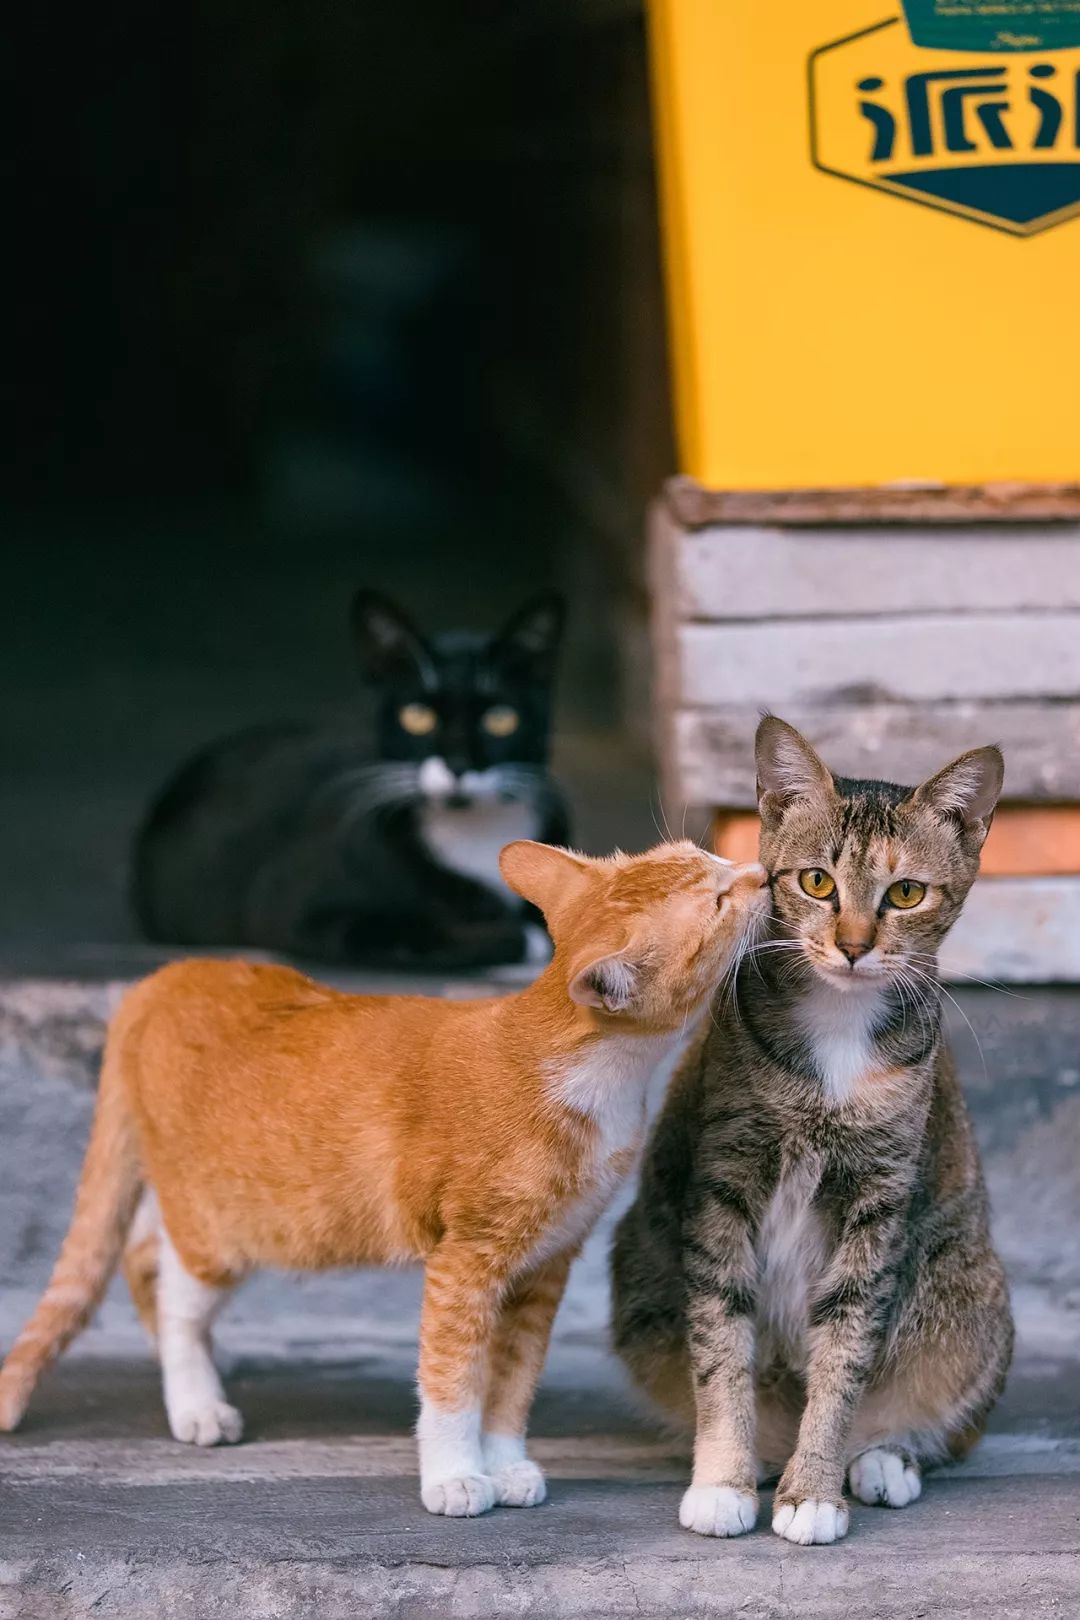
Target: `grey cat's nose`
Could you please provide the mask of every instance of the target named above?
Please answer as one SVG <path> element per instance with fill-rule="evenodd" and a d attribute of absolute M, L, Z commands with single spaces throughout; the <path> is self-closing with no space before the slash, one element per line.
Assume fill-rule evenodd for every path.
<path fill-rule="evenodd" d="M 867 954 L 872 948 L 871 942 L 866 940 L 844 940 L 837 937 L 836 942 L 837 948 L 848 960 L 851 965 Z"/>

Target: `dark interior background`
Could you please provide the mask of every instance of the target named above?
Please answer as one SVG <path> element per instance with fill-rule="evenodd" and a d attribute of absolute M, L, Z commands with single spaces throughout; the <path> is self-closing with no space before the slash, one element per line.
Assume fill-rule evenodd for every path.
<path fill-rule="evenodd" d="M 18 125 L 10 497 L 4 552 L 9 612 L 1 645 L 4 824 L 0 954 L 10 966 L 108 962 L 130 934 L 124 879 L 129 834 L 148 795 L 186 752 L 234 725 L 340 707 L 357 690 L 345 609 L 360 582 L 400 595 L 425 626 L 493 625 L 532 589 L 558 583 L 572 599 L 556 761 L 575 795 L 585 847 L 649 842 L 658 810 L 647 755 L 647 680 L 641 540 L 644 505 L 673 464 L 642 8 L 621 0 L 398 0 L 392 7 L 317 0 L 207 1 L 151 14 L 133 5 L 23 14 L 15 79 Z"/>

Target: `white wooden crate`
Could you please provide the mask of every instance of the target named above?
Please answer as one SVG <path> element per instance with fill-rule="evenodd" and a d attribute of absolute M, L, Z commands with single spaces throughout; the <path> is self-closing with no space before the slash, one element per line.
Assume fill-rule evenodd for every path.
<path fill-rule="evenodd" d="M 940 952 L 943 978 L 960 984 L 974 980 L 1005 983 L 1080 983 L 1080 877 L 980 877 L 969 894 L 962 913 Z"/>
<path fill-rule="evenodd" d="M 773 710 L 803 729 L 834 767 L 853 775 L 891 775 L 914 781 L 954 754 L 981 741 L 1000 741 L 1007 755 L 1006 793 L 1016 801 L 1080 800 L 1080 525 L 794 530 L 728 525 L 691 531 L 677 524 L 663 502 L 654 509 L 651 555 L 657 683 L 656 713 L 667 797 L 676 805 L 753 806 L 752 736 L 760 711 Z"/>
<path fill-rule="evenodd" d="M 776 712 L 803 731 L 839 773 L 916 783 L 969 746 L 998 741 L 1006 754 L 1006 799 L 1031 803 L 1080 802 L 1080 524 L 784 528 L 733 524 L 687 528 L 661 500 L 652 513 L 650 550 L 655 674 L 655 720 L 668 820 L 676 826 L 684 808 L 754 808 L 753 735 L 762 710 Z M 1080 878 L 1003 878 L 979 883 L 942 959 L 950 976 L 1024 981 L 1080 980 Z"/>

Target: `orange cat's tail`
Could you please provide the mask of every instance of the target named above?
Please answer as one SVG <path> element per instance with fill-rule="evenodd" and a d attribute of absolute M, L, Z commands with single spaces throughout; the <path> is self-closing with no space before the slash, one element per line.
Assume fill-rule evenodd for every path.
<path fill-rule="evenodd" d="M 126 1008 L 120 1008 L 107 1038 L 95 1115 L 78 1190 L 73 1218 L 47 1289 L 0 1370 L 0 1431 L 12 1431 L 20 1423 L 41 1372 L 84 1329 L 103 1295 L 119 1259 L 141 1190 L 141 1175 L 132 1120 L 126 1098 L 121 1071 L 122 1049 L 127 1031 Z"/>

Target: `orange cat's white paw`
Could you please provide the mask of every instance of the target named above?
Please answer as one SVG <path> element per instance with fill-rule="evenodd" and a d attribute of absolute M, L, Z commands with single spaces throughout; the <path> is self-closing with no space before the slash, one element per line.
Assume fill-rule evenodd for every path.
<path fill-rule="evenodd" d="M 475 1517 L 488 1511 L 496 1504 L 496 1483 L 492 1476 L 477 1474 L 454 1477 L 423 1485 L 421 1491 L 423 1505 L 431 1513 L 454 1517 Z"/>
<path fill-rule="evenodd" d="M 757 1501 L 751 1493 L 727 1486 L 691 1486 L 685 1491 L 680 1505 L 679 1518 L 681 1526 L 698 1534 L 719 1537 L 731 1537 L 745 1534 L 755 1527 L 757 1516 Z"/>
<path fill-rule="evenodd" d="M 849 1483 L 851 1492 L 857 1499 L 866 1504 L 902 1508 L 917 1500 L 921 1493 L 921 1478 L 919 1470 L 897 1452 L 887 1448 L 873 1448 L 854 1459 L 849 1468 Z"/>
<path fill-rule="evenodd" d="M 772 1524 L 773 1531 L 784 1539 L 800 1545 L 831 1544 L 843 1538 L 847 1533 L 849 1526 L 849 1514 L 846 1505 L 811 1499 L 805 1499 L 797 1503 L 783 1502 L 775 1507 Z"/>
<path fill-rule="evenodd" d="M 206 1446 L 236 1443 L 243 1437 L 243 1419 L 241 1413 L 234 1407 L 223 1401 L 215 1401 L 198 1406 L 181 1407 L 169 1413 L 169 1425 L 174 1438 L 180 1442 Z"/>
<path fill-rule="evenodd" d="M 526 1455 L 524 1435 L 486 1431 L 482 1438 L 484 1469 L 495 1481 L 497 1502 L 501 1505 L 516 1507 L 531 1507 L 539 1504 L 546 1499 L 546 1482 L 542 1470 Z"/>
<path fill-rule="evenodd" d="M 496 1490 L 496 1500 L 501 1505 L 513 1507 L 531 1507 L 543 1503 L 547 1494 L 545 1477 L 539 1466 L 530 1459 L 526 1458 L 501 1468 L 493 1474 Z"/>

